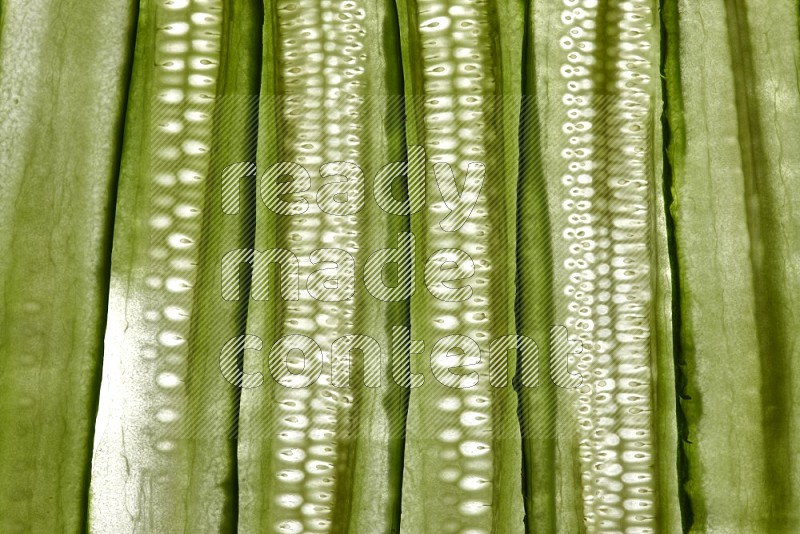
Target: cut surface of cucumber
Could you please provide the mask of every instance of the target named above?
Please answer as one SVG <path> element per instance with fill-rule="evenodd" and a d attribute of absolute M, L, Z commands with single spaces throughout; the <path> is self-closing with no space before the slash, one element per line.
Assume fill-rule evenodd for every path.
<path fill-rule="evenodd" d="M 114 201 L 135 19 L 134 1 L 99 4 L 11 0 L 0 5 L 0 252 L 0 507 L 0 531 L 73 532 L 85 529 L 93 422 L 96 413 L 108 295 L 110 240 L 115 218 Z"/>
<path fill-rule="evenodd" d="M 257 202 L 255 250 L 284 250 L 284 257 L 297 258 L 301 284 L 293 301 L 278 297 L 250 304 L 246 331 L 263 342 L 262 350 L 245 353 L 244 369 L 259 369 L 264 377 L 263 386 L 242 391 L 239 429 L 240 528 L 249 531 L 305 532 L 393 532 L 399 520 L 399 491 L 402 466 L 402 438 L 405 414 L 404 391 L 393 383 L 388 350 L 392 325 L 407 324 L 407 302 L 385 302 L 370 295 L 362 282 L 363 267 L 373 251 L 397 245 L 397 234 L 407 226 L 406 218 L 386 213 L 373 201 L 374 177 L 384 164 L 405 159 L 402 90 L 395 6 L 385 1 L 347 2 L 338 7 L 326 3 L 266 1 L 257 164 L 261 195 L 283 177 L 266 172 L 277 164 L 301 177 L 304 190 L 290 196 L 301 213 L 282 212 L 286 196 L 272 204 Z M 379 387 L 364 385 L 376 355 L 357 348 L 343 358 L 332 355 L 335 342 L 366 335 L 384 350 L 378 365 Z M 350 293 L 340 295 L 311 292 L 311 276 L 323 269 L 338 269 L 340 286 L 345 279 L 359 279 Z M 336 196 L 325 201 L 326 191 L 340 186 L 348 198 L 335 209 Z M 358 173 L 361 187 L 346 188 L 336 184 L 348 178 L 347 173 Z M 262 279 L 274 291 L 277 274 Z M 349 384 L 338 383 L 335 377 L 349 377 Z M 346 204 L 358 204 L 362 208 L 351 211 Z"/>
<path fill-rule="evenodd" d="M 664 20 L 673 42 L 665 72 L 668 119 L 671 135 L 669 158 L 672 171 L 672 213 L 679 270 L 683 386 L 679 403 L 685 427 L 682 449 L 685 478 L 684 525 L 694 531 L 791 531 L 797 529 L 797 459 L 792 436 L 796 434 L 796 355 L 796 303 L 787 299 L 800 281 L 796 264 L 788 251 L 798 239 L 796 152 L 785 150 L 798 136 L 789 126 L 800 113 L 800 91 L 796 74 L 798 51 L 798 7 L 790 2 L 720 1 L 703 3 L 668 2 Z"/>

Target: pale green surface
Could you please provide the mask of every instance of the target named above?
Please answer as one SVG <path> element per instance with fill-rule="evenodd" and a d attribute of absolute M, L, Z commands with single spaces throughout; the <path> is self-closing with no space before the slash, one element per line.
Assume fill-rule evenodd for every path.
<path fill-rule="evenodd" d="M 344 3 L 341 10 L 314 2 L 265 1 L 264 47 L 257 161 L 260 174 L 276 161 L 300 162 L 310 173 L 313 193 L 318 190 L 320 164 L 338 161 L 356 161 L 366 176 L 365 208 L 356 215 L 336 217 L 320 212 L 312 192 L 304 194 L 310 209 L 301 216 L 275 216 L 261 201 L 257 201 L 255 249 L 264 250 L 280 246 L 306 259 L 313 249 L 332 247 L 348 250 L 356 260 L 358 279 L 355 298 L 334 304 L 310 299 L 303 284 L 299 303 L 275 299 L 250 304 L 246 330 L 264 341 L 263 351 L 245 355 L 245 369 L 260 370 L 266 376 L 263 387 L 242 391 L 239 451 L 240 510 L 238 527 L 243 531 L 393 532 L 397 530 L 402 449 L 401 430 L 404 423 L 403 392 L 391 382 L 388 354 L 390 325 L 407 323 L 407 302 L 383 303 L 365 292 L 360 271 L 370 254 L 379 248 L 396 245 L 396 233 L 408 225 L 404 218 L 382 213 L 372 197 L 372 178 L 383 164 L 404 159 L 402 122 L 395 117 L 402 108 L 396 15 L 392 4 L 383 0 Z M 274 383 L 267 366 L 270 347 L 281 335 L 304 334 L 316 341 L 327 356 L 322 378 L 303 392 Z M 371 389 L 356 385 L 362 378 L 362 357 L 353 356 L 350 392 L 323 383 L 330 375 L 330 342 L 347 334 L 368 334 L 384 347 L 381 388 Z M 293 425 L 291 418 L 308 417 L 308 426 Z M 303 265 L 300 278 L 305 281 L 312 269 Z M 351 393 L 352 401 L 343 400 L 344 393 Z M 336 115 L 348 105 L 350 112 Z"/>
<path fill-rule="evenodd" d="M 798 4 L 789 0 L 665 0 L 663 7 L 667 41 L 664 85 L 669 131 L 660 128 L 658 4 L 653 1 L 493 2 L 413 0 L 293 1 L 141 1 L 133 56 L 134 6 L 119 3 L 6 0 L 0 11 L 0 532 L 55 532 L 100 532 L 453 532 L 590 532 L 652 529 L 658 532 L 793 532 L 800 528 L 800 458 L 797 451 L 800 264 L 800 118 Z M 219 256 L 234 247 L 283 245 L 299 254 L 323 246 L 352 247 L 358 264 L 410 226 L 418 239 L 417 291 L 410 303 L 385 304 L 367 295 L 359 282 L 356 301 L 336 304 L 224 301 L 219 296 Z M 304 398 L 273 383 L 266 365 L 270 345 L 280 334 L 302 331 L 321 341 L 348 333 L 368 333 L 389 349 L 389 325 L 408 324 L 426 349 L 411 364 L 427 383 L 411 393 L 407 441 L 398 436 L 406 421 L 404 390 L 393 386 L 385 357 L 382 389 L 354 388 L 352 401 L 320 383 Z M 545 359 L 549 324 L 564 324 L 589 344 L 570 364 L 584 375 L 581 391 L 489 389 L 486 369 L 478 390 L 456 391 L 438 385 L 428 366 L 433 341 L 445 334 L 466 334 L 481 342 L 517 331 L 536 339 Z M 316 181 L 316 154 L 324 161 L 359 158 L 367 178 L 367 209 L 351 219 L 310 213 L 296 227 L 276 218 L 248 191 L 238 217 L 220 213 L 218 179 L 225 164 L 305 158 Z M 429 184 L 434 161 L 450 160 L 459 179 L 469 158 L 488 164 L 482 199 L 463 233 L 443 233 L 436 186 L 428 185 L 428 206 L 410 218 L 386 215 L 373 204 L 371 178 L 383 163 L 405 159 L 405 139 L 427 148 Z M 468 247 L 479 265 L 476 308 L 442 306 L 424 288 L 422 267 L 429 254 L 445 245 Z M 217 369 L 221 342 L 244 331 L 262 337 L 265 348 L 244 355 L 244 370 L 265 372 L 266 384 L 239 397 Z M 432 97 L 504 94 L 507 100 L 481 103 L 486 122 L 458 113 L 450 125 L 477 130 L 451 144 Z M 337 115 L 338 106 L 289 114 L 273 96 L 320 95 L 355 94 L 367 102 L 356 114 Z M 590 136 L 573 141 L 566 97 L 590 97 Z M 299 435 L 287 432 L 288 400 L 311 420 Z M 517 401 L 524 426 L 548 427 L 556 436 L 519 441 Z M 109 321 L 93 459 L 91 454 L 104 326 Z M 592 160 L 575 193 L 568 163 Z M 535 95 L 523 120 L 520 140 L 519 94 Z M 262 94 L 260 109 L 224 97 Z M 570 195 L 590 200 L 586 209 L 561 205 Z M 661 158 L 665 138 L 670 140 L 666 177 Z M 404 104 L 408 122 L 387 119 Z M 669 184 L 670 215 L 664 213 L 663 184 Z M 578 239 L 575 227 L 585 224 L 595 235 Z M 468 408 L 487 419 L 463 423 Z M 652 95 L 624 108 L 621 98 Z M 540 364 L 540 382 L 548 383 L 548 365 Z M 363 379 L 356 357 L 351 382 Z M 406 94 L 404 101 L 368 97 Z M 228 436 L 238 422 L 238 443 Z M 349 133 L 353 144 L 336 144 Z"/>
<path fill-rule="evenodd" d="M 92 433 L 106 316 L 110 232 L 114 217 L 114 193 L 119 161 L 119 146 L 127 88 L 134 17 L 133 2 L 111 2 L 94 5 L 88 2 L 7 0 L 0 7 L 0 243 L 0 471 L 0 532 L 42 532 L 77 531 L 84 527 Z"/>
<path fill-rule="evenodd" d="M 796 306 L 788 296 L 797 291 L 797 263 L 793 257 L 798 229 L 796 152 L 784 148 L 795 144 L 798 111 L 796 6 L 789 2 L 730 2 L 678 3 L 679 60 L 667 69 L 670 122 L 674 135 L 669 157 L 673 168 L 673 215 L 676 226 L 681 293 L 682 341 L 686 364 L 681 370 L 688 384 L 680 404 L 688 425 L 688 443 L 683 443 L 689 476 L 686 487 L 693 517 L 693 531 L 786 532 L 796 531 L 796 447 L 791 444 L 796 427 L 793 400 L 796 395 Z"/>

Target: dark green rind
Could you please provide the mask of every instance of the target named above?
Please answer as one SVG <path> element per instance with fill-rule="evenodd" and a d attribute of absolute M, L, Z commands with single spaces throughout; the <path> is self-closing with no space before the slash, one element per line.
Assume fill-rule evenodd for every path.
<path fill-rule="evenodd" d="M 664 296 L 670 295 L 671 341 L 665 335 L 659 336 L 659 371 L 657 383 L 662 401 L 657 403 L 660 445 L 661 480 L 668 482 L 659 484 L 660 521 L 669 521 L 669 527 L 687 532 L 694 521 L 692 503 L 686 491 L 686 484 L 688 480 L 688 464 L 686 450 L 688 442 L 688 429 L 686 415 L 681 406 L 681 399 L 686 397 L 687 378 L 684 372 L 686 364 L 681 335 L 682 325 L 680 297 L 680 265 L 678 260 L 674 221 L 670 209 L 673 199 L 673 182 L 675 174 L 680 174 L 680 152 L 685 145 L 685 132 L 682 101 L 680 91 L 680 32 L 677 1 L 661 0 L 661 94 L 664 106 L 664 112 L 661 119 L 661 132 L 664 149 L 663 160 L 663 193 L 660 197 L 664 204 L 664 226 L 671 273 L 669 290 L 664 285 Z M 665 389 L 674 387 L 674 409 L 666 406 L 671 394 Z M 670 435 L 674 435 L 674 456 L 669 441 Z M 675 477 L 665 475 L 673 466 L 676 471 Z M 665 447 L 670 447 L 670 453 L 665 456 L 661 451 Z M 667 462 L 673 458 L 675 465 L 670 467 Z M 670 417 L 669 412 L 674 413 L 674 420 Z M 666 305 L 662 317 L 666 316 Z"/>
<path fill-rule="evenodd" d="M 526 532 L 555 532 L 559 523 L 556 510 L 556 421 L 557 413 L 556 386 L 548 379 L 550 372 L 549 330 L 551 325 L 556 324 L 553 294 L 554 284 L 548 187 L 541 124 L 546 118 L 539 115 L 548 111 L 546 100 L 538 98 L 537 81 L 537 66 L 534 35 L 539 31 L 535 23 L 533 2 L 527 2 L 525 12 L 525 36 L 520 133 L 520 162 L 517 211 L 517 243 L 516 322 L 517 332 L 536 341 L 539 347 L 540 386 L 533 391 L 516 384 L 520 402 L 519 415 L 522 432 L 523 470 L 523 489 L 525 498 Z"/>
<path fill-rule="evenodd" d="M 652 176 L 654 177 L 650 200 L 652 211 L 650 223 L 652 229 L 650 262 L 652 266 L 651 285 L 653 292 L 651 313 L 653 318 L 651 352 L 653 356 L 653 416 L 656 471 L 655 475 L 656 523 L 660 532 L 680 532 L 683 527 L 682 496 L 679 476 L 683 459 L 680 442 L 682 415 L 678 413 L 677 398 L 676 339 L 679 335 L 676 324 L 676 291 L 677 283 L 674 259 L 674 244 L 671 219 L 668 213 L 670 197 L 671 170 L 666 152 L 670 136 L 665 99 L 665 81 L 664 74 L 670 50 L 665 38 L 669 30 L 664 25 L 664 16 L 661 9 L 653 12 L 652 23 L 659 31 L 661 45 L 658 64 L 654 63 L 654 81 L 656 92 L 653 105 L 654 115 L 651 125 Z M 660 79 L 655 79 L 656 67 Z"/>
<path fill-rule="evenodd" d="M 275 528 L 271 519 L 278 505 L 269 493 L 265 496 L 261 493 L 270 488 L 276 475 L 270 444 L 271 427 L 268 436 L 260 430 L 250 431 L 250 427 L 267 424 L 271 425 L 278 412 L 274 407 L 275 401 L 270 393 L 263 390 L 273 384 L 264 366 L 269 348 L 278 335 L 282 320 L 279 307 L 269 302 L 248 302 L 247 333 L 257 335 L 264 341 L 264 351 L 255 357 L 244 355 L 244 372 L 253 372 L 257 369 L 264 369 L 265 386 L 254 390 L 245 389 L 241 391 L 238 421 L 238 487 L 239 495 L 238 526 L 241 531 L 262 532 Z M 261 76 L 256 157 L 258 175 L 271 164 L 279 160 L 278 133 L 278 118 L 279 108 L 275 96 L 280 93 L 278 60 L 279 42 L 278 14 L 275 0 L 263 0 L 263 10 Z M 256 185 L 254 248 L 258 251 L 277 247 L 276 238 L 277 217 L 260 202 Z"/>

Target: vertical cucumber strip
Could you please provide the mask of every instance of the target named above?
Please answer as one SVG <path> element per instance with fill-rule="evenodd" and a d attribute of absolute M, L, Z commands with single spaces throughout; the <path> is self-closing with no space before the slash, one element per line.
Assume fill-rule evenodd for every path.
<path fill-rule="evenodd" d="M 238 213 L 225 213 L 224 176 L 239 164 L 255 164 L 258 119 L 263 5 L 260 1 L 224 1 L 216 102 L 213 106 L 213 131 L 210 169 L 205 183 L 202 216 L 203 222 L 193 299 L 187 373 L 188 412 L 177 436 L 191 441 L 192 451 L 188 492 L 194 512 L 187 518 L 191 532 L 235 530 L 238 514 L 238 485 L 236 436 L 240 389 L 226 380 L 221 373 L 220 350 L 229 340 L 245 334 L 248 299 L 247 279 L 238 300 L 223 300 L 221 293 L 220 267 L 222 259 L 230 250 L 252 248 L 255 226 L 255 184 L 252 177 L 243 177 L 237 201 Z"/>
<path fill-rule="evenodd" d="M 523 35 L 521 6 L 467 1 L 439 2 L 422 0 L 399 2 L 406 82 L 409 99 L 408 144 L 423 146 L 428 160 L 425 207 L 411 216 L 417 251 L 417 285 L 411 308 L 412 338 L 419 343 L 411 357 L 411 370 L 422 383 L 410 391 L 401 526 L 402 532 L 523 532 L 524 515 L 521 486 L 521 457 L 515 393 L 509 379 L 503 388 L 492 386 L 488 359 L 491 340 L 514 334 L 514 221 L 516 197 L 518 120 L 513 113 L 505 114 L 503 95 L 510 95 L 512 103 L 519 92 L 519 60 Z M 474 276 L 465 281 L 472 289 L 463 302 L 447 302 L 433 296 L 425 286 L 424 267 L 427 260 L 440 249 L 449 249 L 442 258 L 455 258 L 453 249 L 460 249 L 473 259 Z M 439 195 L 450 187 L 434 185 L 434 166 L 441 179 L 447 171 L 441 164 L 449 164 L 461 191 L 474 186 L 475 176 L 466 176 L 471 161 L 485 165 L 484 184 L 470 217 L 462 226 L 448 232 L 440 224 L 447 212 Z M 431 371 L 433 362 L 443 359 L 431 353 L 439 340 L 448 337 L 464 351 L 462 375 L 457 384 L 444 385 Z M 508 366 L 514 373 L 514 351 L 508 351 Z M 452 351 L 452 344 L 434 350 Z M 516 113 L 519 105 L 510 104 Z"/>
<path fill-rule="evenodd" d="M 356 269 L 357 278 L 352 329 L 356 334 L 371 336 L 384 350 L 380 371 L 380 388 L 366 382 L 370 373 L 366 354 L 352 353 L 350 367 L 350 392 L 352 405 L 341 410 L 344 421 L 339 425 L 341 436 L 337 445 L 341 451 L 337 469 L 337 486 L 331 532 L 337 533 L 380 532 L 399 533 L 405 431 L 408 389 L 396 382 L 396 365 L 403 364 L 391 357 L 392 333 L 396 326 L 409 326 L 409 300 L 385 302 L 368 293 L 363 286 L 364 271 Z M 387 214 L 368 193 L 375 190 L 375 177 L 385 164 L 407 159 L 404 120 L 405 102 L 397 9 L 393 1 L 373 0 L 364 4 L 366 34 L 364 38 L 365 61 L 364 100 L 358 101 L 362 108 L 352 126 L 359 135 L 362 148 L 352 155 L 365 173 L 366 203 L 356 222 L 356 235 L 360 242 L 354 253 L 356 264 L 363 267 L 376 249 L 395 248 L 398 244 L 398 233 L 410 231 L 410 221 L 407 216 Z M 399 197 L 403 198 L 408 194 L 400 187 Z"/>
<path fill-rule="evenodd" d="M 574 152 L 573 162 L 591 162 L 591 235 L 586 235 L 598 245 L 586 262 L 596 269 L 594 277 L 586 277 L 576 289 L 590 288 L 592 299 L 573 298 L 579 307 L 572 327 L 589 335 L 587 344 L 595 363 L 589 381 L 593 390 L 590 398 L 579 401 L 587 416 L 581 418 L 580 427 L 587 433 L 580 448 L 583 454 L 586 512 L 589 527 L 604 530 L 648 530 L 656 526 L 655 463 L 652 376 L 655 360 L 651 353 L 653 279 L 650 265 L 652 246 L 652 190 L 661 176 L 655 176 L 650 132 L 660 110 L 656 106 L 658 30 L 655 4 L 649 0 L 620 4 L 599 1 L 596 12 L 596 45 L 591 69 L 595 107 L 593 117 L 589 119 L 595 129 L 589 153 Z M 569 216 L 579 239 L 583 231 L 583 217 L 575 212 Z M 573 12 L 577 23 L 581 14 Z M 578 260 L 575 271 L 582 269 Z"/>
<path fill-rule="evenodd" d="M 800 106 L 796 66 L 798 62 L 798 14 L 796 2 L 720 1 L 698 4 L 680 1 L 667 3 L 664 20 L 668 30 L 667 92 L 673 196 L 672 207 L 678 256 L 685 387 L 680 399 L 688 434 L 683 444 L 687 467 L 688 525 L 698 531 L 792 531 L 798 529 L 798 483 L 795 439 L 797 414 L 792 399 L 797 397 L 797 307 L 798 269 L 791 259 L 798 242 L 798 154 L 786 147 L 797 145 L 796 127 Z"/>
<path fill-rule="evenodd" d="M 571 197 L 562 177 L 567 171 L 559 153 L 569 141 L 564 129 L 568 108 L 582 114 L 589 103 L 570 92 L 566 96 L 567 82 L 558 83 L 567 54 L 591 49 L 591 36 L 579 35 L 583 40 L 574 39 L 562 21 L 564 6 L 558 3 L 528 2 L 526 8 L 526 39 L 522 109 L 520 131 L 521 147 L 518 195 L 517 300 L 516 314 L 518 333 L 534 339 L 539 347 L 539 387 L 534 389 L 518 388 L 520 399 L 520 420 L 523 433 L 523 473 L 527 532 L 581 532 L 584 528 L 583 494 L 578 449 L 575 402 L 578 392 L 574 390 L 561 390 L 551 380 L 550 326 L 566 323 L 566 305 L 563 289 L 569 284 L 569 272 L 562 267 L 572 258 L 561 237 L 569 227 L 564 208 L 585 207 L 584 199 Z M 575 148 L 585 148 L 588 138 L 584 136 Z M 585 53 L 575 57 L 588 63 Z M 577 255 L 586 254 L 582 247 L 577 247 Z"/>
<path fill-rule="evenodd" d="M 210 469 L 203 442 L 187 438 L 183 430 L 202 423 L 203 415 L 194 399 L 219 400 L 212 393 L 192 390 L 195 361 L 189 362 L 194 308 L 206 305 L 206 294 L 193 292 L 203 228 L 205 185 L 209 179 L 213 106 L 221 44 L 221 2 L 208 0 L 201 2 L 141 2 L 135 56 L 123 150 L 112 261 L 109 321 L 92 478 L 91 527 L 99 532 L 170 531 L 216 531 L 230 524 L 230 489 L 224 486 L 231 477 L 231 457 L 222 450 Z M 202 357 L 218 359 L 217 352 Z"/>
<path fill-rule="evenodd" d="M 795 1 L 769 2 L 761 0 L 726 2 L 731 30 L 730 38 L 735 56 L 742 57 L 742 69 L 736 71 L 739 135 L 748 204 L 747 212 L 756 287 L 756 305 L 761 360 L 764 424 L 769 449 L 764 453 L 770 494 L 770 531 L 797 531 L 800 527 L 800 414 L 796 400 L 800 397 L 800 310 L 800 264 L 797 260 L 800 247 L 800 152 L 787 147 L 800 147 L 800 133 L 796 127 L 800 118 L 800 9 Z"/>
<path fill-rule="evenodd" d="M 688 424 L 688 435 L 683 445 L 688 462 L 688 481 L 685 488 L 690 498 L 693 526 L 702 529 L 735 529 L 748 524 L 760 531 L 766 528 L 768 501 L 764 464 L 765 443 L 761 405 L 761 375 L 756 313 L 753 306 L 756 291 L 747 225 L 747 200 L 738 135 L 735 84 L 723 1 L 691 6 L 679 1 L 664 20 L 675 39 L 667 67 L 667 97 L 669 122 L 672 134 L 669 156 L 672 169 L 673 201 L 671 211 L 674 218 L 679 264 L 682 340 L 685 361 L 682 371 L 688 381 L 680 402 Z M 723 454 L 727 447 L 735 446 L 737 455 Z M 736 355 L 736 365 L 732 366 L 725 354 Z M 733 496 L 733 488 L 742 488 L 742 497 Z M 747 499 L 747 507 L 731 505 Z"/>
<path fill-rule="evenodd" d="M 337 258 L 340 281 L 360 274 L 370 254 L 377 249 L 397 246 L 397 233 L 408 225 L 404 218 L 383 213 L 372 198 L 372 179 L 383 164 L 404 159 L 400 67 L 397 55 L 397 24 L 392 4 L 382 1 L 353 1 L 336 5 L 307 1 L 300 2 L 266 1 L 259 134 L 258 177 L 279 161 L 296 163 L 309 172 L 310 189 L 301 196 L 309 203 L 303 214 L 277 215 L 261 201 L 257 203 L 255 248 L 259 251 L 281 248 L 298 257 L 301 286 L 297 300 L 282 300 L 275 275 L 252 283 L 270 283 L 268 301 L 251 301 L 248 314 L 248 334 L 260 337 L 264 347 L 244 354 L 244 372 L 260 371 L 265 381 L 259 388 L 243 389 L 239 421 L 240 491 L 240 528 L 245 531 L 306 532 L 388 532 L 396 530 L 402 462 L 403 392 L 391 384 L 388 355 L 390 326 L 407 322 L 407 302 L 385 303 L 369 295 L 360 281 L 352 295 L 330 302 L 305 287 L 310 275 L 322 267 L 331 268 L 330 260 L 311 255 L 317 249 L 342 249 L 355 259 L 355 273 Z M 355 351 L 351 354 L 350 387 L 340 387 L 331 372 L 331 343 L 349 334 L 373 337 L 384 350 L 379 388 L 363 386 L 368 375 L 366 357 Z M 348 201 L 365 203 L 357 213 L 331 213 L 321 209 L 322 187 L 342 180 L 339 162 L 355 162 L 366 178 L 364 190 L 349 190 Z M 299 376 L 280 376 L 282 361 L 268 358 L 272 345 L 285 336 L 306 336 L 305 363 L 296 350 L 287 357 L 291 372 L 317 377 L 310 384 Z M 297 390 L 287 386 L 286 379 L 302 380 Z M 341 371 L 343 362 L 332 362 Z M 290 340 L 289 348 L 301 346 Z"/>
<path fill-rule="evenodd" d="M 608 91 L 610 100 L 596 114 L 597 134 L 592 148 L 598 179 L 596 186 L 598 249 L 597 306 L 593 309 L 597 363 L 608 367 L 604 373 L 594 371 L 595 393 L 589 404 L 595 403 L 595 427 L 590 435 L 595 441 L 590 475 L 596 500 L 592 504 L 598 529 L 640 530 L 655 529 L 658 519 L 656 484 L 657 477 L 653 374 L 657 367 L 657 355 L 652 353 L 654 328 L 658 326 L 653 307 L 654 277 L 651 266 L 653 253 L 658 251 L 651 223 L 658 209 L 652 202 L 653 188 L 660 187 L 660 175 L 656 174 L 651 132 L 660 112 L 657 99 L 658 63 L 658 30 L 656 5 L 648 0 L 621 5 L 600 3 L 597 14 L 598 48 L 595 56 L 598 94 Z M 600 20 L 612 20 L 617 27 L 610 31 L 601 24 Z"/>
<path fill-rule="evenodd" d="M 97 401 L 108 285 L 109 247 L 120 140 L 135 21 L 133 1 L 98 4 L 8 0 L 0 6 L 0 251 L 0 378 L 0 532 L 76 532 L 85 529 L 93 422 Z"/>
<path fill-rule="evenodd" d="M 602 2 L 569 2 L 569 6 L 533 4 L 528 18 L 533 50 L 526 66 L 535 61 L 535 84 L 525 91 L 535 94 L 541 131 L 538 149 L 542 157 L 543 173 L 523 158 L 520 221 L 530 220 L 521 213 L 549 216 L 552 236 L 552 265 L 532 248 L 537 246 L 546 253 L 545 236 L 521 227 L 519 326 L 523 333 L 543 331 L 547 314 L 583 344 L 578 356 L 557 337 L 550 338 L 550 366 L 559 376 L 562 360 L 568 357 L 568 368 L 581 372 L 583 382 L 578 391 L 521 391 L 522 416 L 534 418 L 548 414 L 546 400 L 556 398 L 555 440 L 537 438 L 525 443 L 528 528 L 565 531 L 622 531 L 653 528 L 657 522 L 652 409 L 653 328 L 660 328 L 652 311 L 653 273 L 648 269 L 654 253 L 652 198 L 657 179 L 652 134 L 657 114 L 654 87 L 658 68 L 656 11 L 652 2 Z M 552 278 L 553 294 L 547 292 L 548 282 L 538 277 Z"/>

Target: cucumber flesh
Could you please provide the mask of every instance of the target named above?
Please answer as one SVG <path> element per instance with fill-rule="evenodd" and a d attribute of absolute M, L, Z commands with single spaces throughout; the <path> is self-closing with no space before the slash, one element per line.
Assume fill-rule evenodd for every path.
<path fill-rule="evenodd" d="M 579 371 L 583 380 L 578 390 L 555 388 L 521 392 L 525 458 L 526 504 L 529 531 L 622 531 L 655 528 L 658 520 L 657 502 L 653 374 L 657 367 L 654 338 L 661 334 L 660 313 L 652 298 L 658 280 L 649 269 L 654 258 L 664 264 L 664 250 L 653 246 L 657 211 L 652 200 L 659 185 L 658 153 L 651 141 L 657 118 L 657 12 L 652 2 L 629 2 L 622 5 L 604 1 L 571 3 L 569 7 L 531 2 L 528 13 L 529 43 L 525 90 L 535 101 L 522 109 L 538 106 L 537 114 L 523 118 L 523 136 L 530 127 L 541 161 L 529 161 L 537 155 L 524 150 L 520 202 L 520 243 L 518 327 L 522 333 L 549 342 L 549 370 L 560 371 L 566 358 L 568 370 Z M 565 325 L 567 334 L 582 341 L 578 355 L 560 338 L 546 335 L 548 324 Z M 550 233 L 538 227 L 535 218 L 549 219 Z"/>
<path fill-rule="evenodd" d="M 0 378 L 0 532 L 77 532 L 85 529 L 94 418 L 96 412 L 108 294 L 110 231 L 114 222 L 114 199 L 128 76 L 131 68 L 135 2 L 96 4 L 9 0 L 0 6 L 0 203 Z"/>
<path fill-rule="evenodd" d="M 788 296 L 798 289 L 798 268 L 786 260 L 790 245 L 797 242 L 797 154 L 784 148 L 798 139 L 794 124 L 800 111 L 800 93 L 796 76 L 798 31 L 796 6 L 789 2 L 708 2 L 701 4 L 670 2 L 665 22 L 675 42 L 666 71 L 668 116 L 672 137 L 669 153 L 672 176 L 672 205 L 680 280 L 681 339 L 685 360 L 680 370 L 685 382 L 679 405 L 687 428 L 682 446 L 686 476 L 685 526 L 698 531 L 792 531 L 797 529 L 797 464 L 791 443 L 797 427 L 797 415 L 791 399 L 796 397 L 797 316 L 796 305 Z"/>
<path fill-rule="evenodd" d="M 445 302 L 430 295 L 420 274 L 411 307 L 412 338 L 420 343 L 421 354 L 411 356 L 411 371 L 425 381 L 410 393 L 404 473 L 401 532 L 460 531 L 471 527 L 477 531 L 522 532 L 524 515 L 521 486 L 521 458 L 515 393 L 510 385 L 495 389 L 490 383 L 489 348 L 492 340 L 515 334 L 513 310 L 514 226 L 518 119 L 513 112 L 505 115 L 503 94 L 519 94 L 518 61 L 523 29 L 518 7 L 468 1 L 439 3 L 422 0 L 399 3 L 408 105 L 408 143 L 424 147 L 428 160 L 425 208 L 412 216 L 412 230 L 416 236 L 420 265 L 440 249 L 461 249 L 472 258 L 475 272 L 467 282 L 473 291 L 465 302 Z M 484 183 L 470 218 L 455 233 L 442 227 L 434 170 L 441 178 L 442 164 L 449 164 L 465 190 L 470 178 L 465 178 L 471 161 L 484 164 Z M 430 371 L 435 344 L 448 336 L 465 351 L 462 389 L 446 385 Z M 508 31 L 502 42 L 513 45 L 502 49 L 494 36 Z M 515 369 L 514 351 L 510 351 L 509 369 Z M 510 106 L 519 109 L 513 97 Z"/>
<path fill-rule="evenodd" d="M 244 369 L 260 369 L 266 378 L 262 387 L 242 391 L 239 427 L 240 528 L 246 531 L 309 532 L 389 532 L 398 521 L 400 472 L 402 465 L 403 391 L 392 384 L 387 352 L 392 324 L 403 325 L 407 320 L 407 303 L 385 303 L 370 296 L 360 282 L 353 295 L 336 302 L 320 300 L 303 287 L 296 302 L 275 298 L 250 304 L 247 332 L 263 340 L 263 349 L 245 354 Z M 397 24 L 391 2 L 348 2 L 338 6 L 307 2 L 265 2 L 264 50 L 257 163 L 259 176 L 279 161 L 302 166 L 309 174 L 310 189 L 301 195 L 309 206 L 302 215 L 277 215 L 262 202 L 257 203 L 255 249 L 262 251 L 281 247 L 300 258 L 300 279 L 305 280 L 323 265 L 309 263 L 315 250 L 336 248 L 349 252 L 360 272 L 372 250 L 396 245 L 397 235 L 407 224 L 404 218 L 383 213 L 372 200 L 372 179 L 383 164 L 404 159 L 400 66 L 396 58 Z M 349 335 L 371 336 L 384 349 L 380 388 L 364 387 L 365 359 L 357 350 L 351 354 L 350 387 L 335 385 L 331 365 L 342 371 L 342 362 L 332 362 L 332 342 Z M 353 214 L 333 214 L 320 208 L 321 187 L 343 178 L 321 175 L 324 166 L 330 174 L 342 160 L 355 162 L 364 173 L 365 188 L 350 193 L 365 202 L 362 210 Z M 267 357 L 276 341 L 301 334 L 309 343 L 306 363 L 295 351 L 287 359 L 294 372 L 319 375 L 307 388 L 293 389 L 277 382 L 276 363 Z"/>
<path fill-rule="evenodd" d="M 212 105 L 218 89 L 217 76 L 221 56 L 223 4 L 217 0 L 188 5 L 169 1 L 140 2 L 135 55 L 124 138 L 111 271 L 109 318 L 91 486 L 91 529 L 103 532 L 168 531 L 216 531 L 231 524 L 230 504 L 231 456 L 221 449 L 210 454 L 219 456 L 209 469 L 203 443 L 185 431 L 203 422 L 205 407 L 213 412 L 216 395 L 206 395 L 207 405 L 199 403 L 193 389 L 196 367 L 190 364 L 191 325 L 196 305 L 202 305 L 204 291 L 194 294 L 203 228 L 205 188 L 212 167 L 209 143 L 213 132 Z"/>

